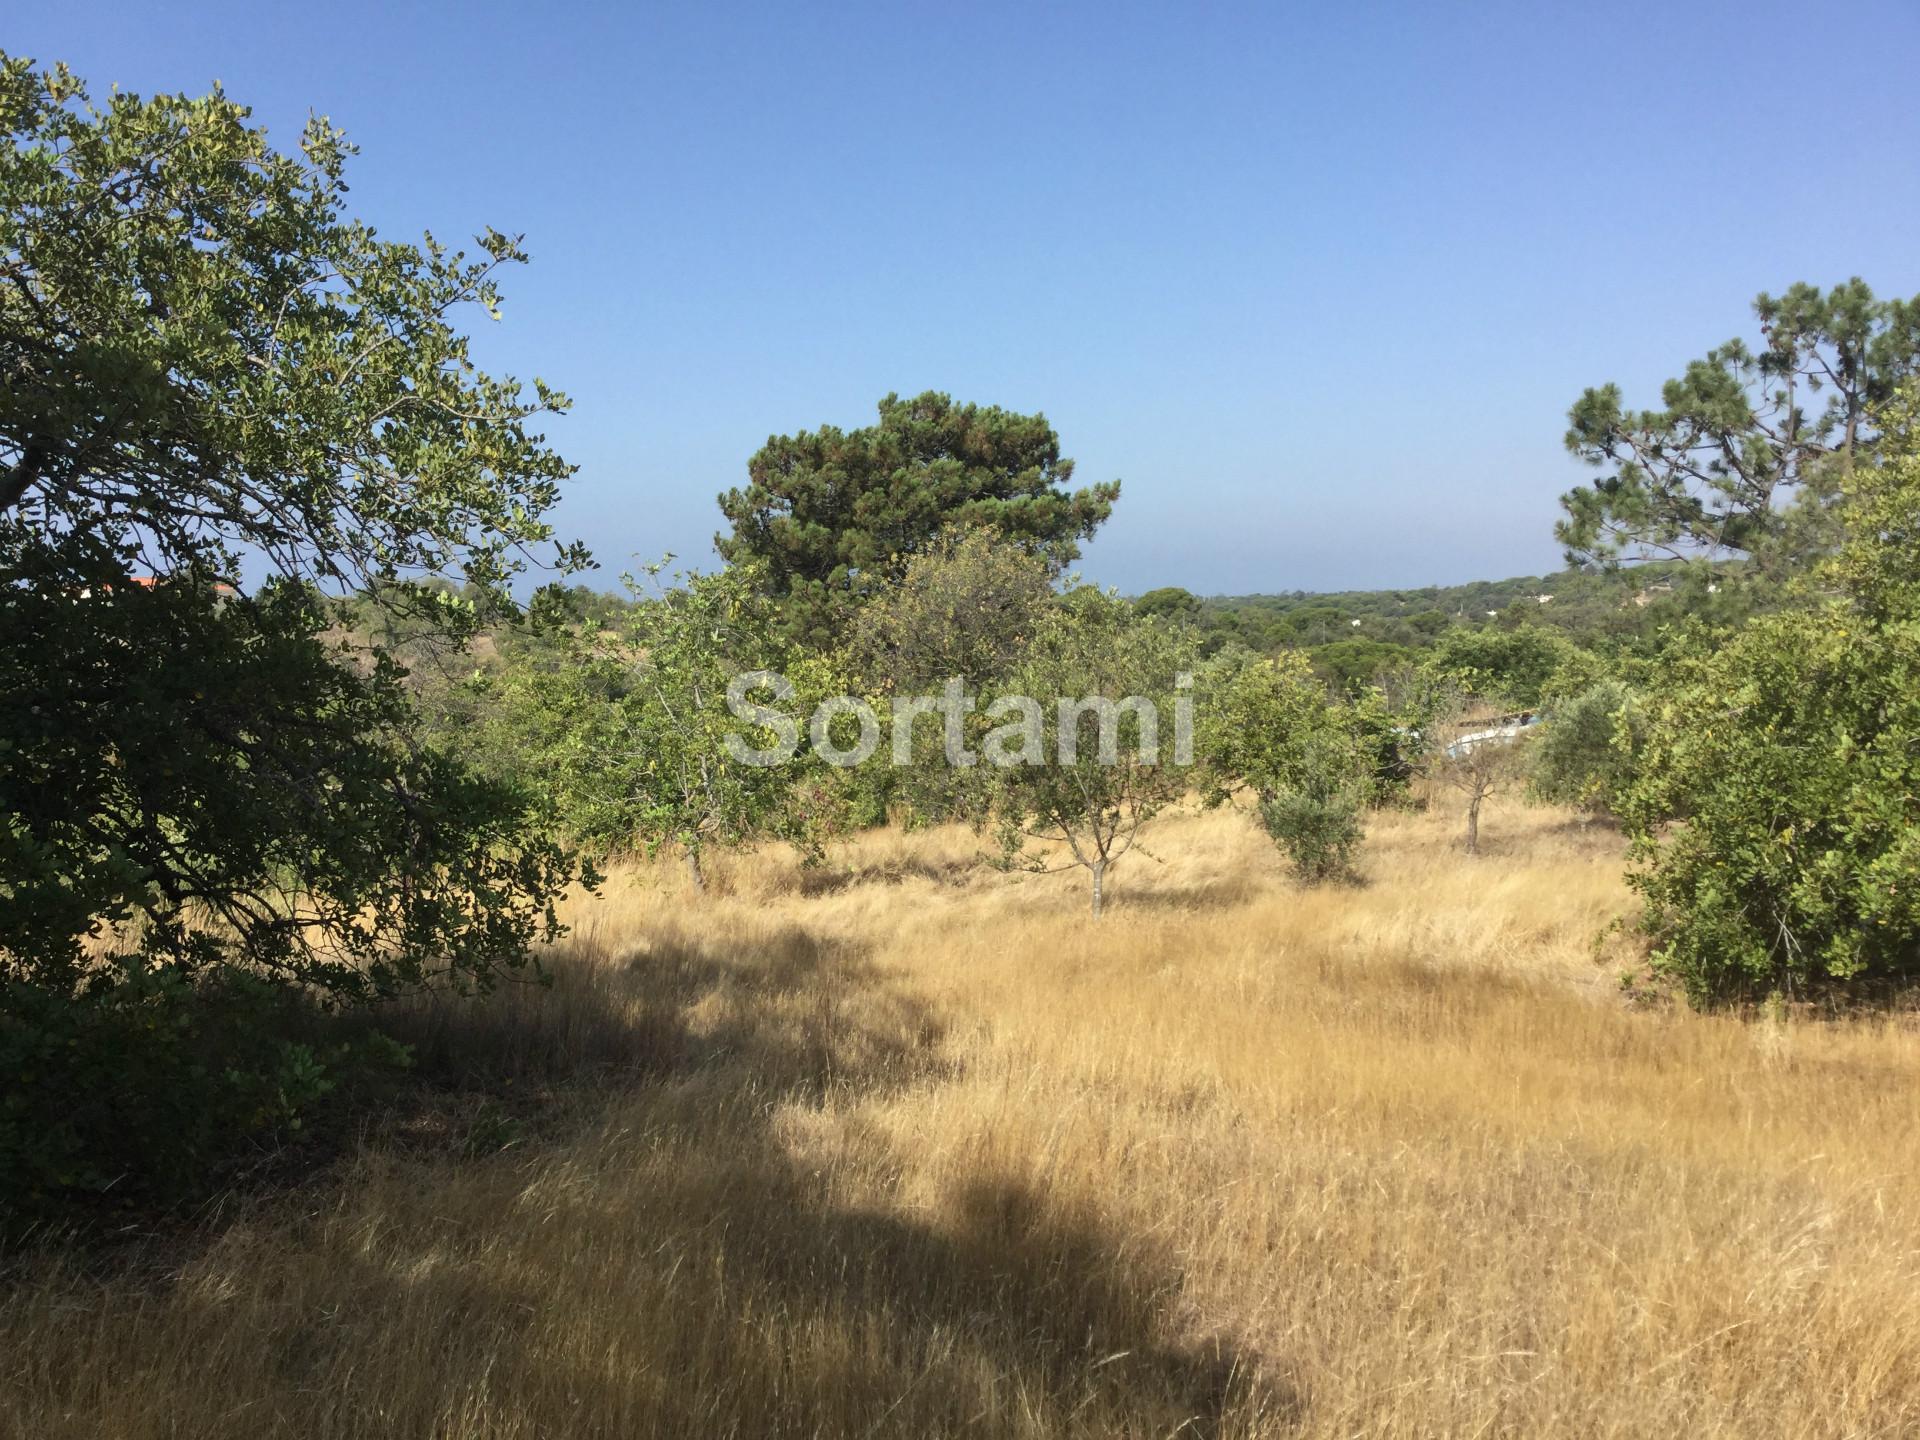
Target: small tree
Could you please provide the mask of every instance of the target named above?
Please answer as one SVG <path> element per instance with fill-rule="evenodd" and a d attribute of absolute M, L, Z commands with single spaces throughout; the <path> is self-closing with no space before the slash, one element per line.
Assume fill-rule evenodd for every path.
<path fill-rule="evenodd" d="M 1318 882 L 1346 873 L 1363 832 L 1360 815 L 1366 800 L 1363 753 L 1349 709 L 1335 704 L 1298 651 L 1263 659 L 1239 651 L 1216 658 L 1201 675 L 1200 747 L 1206 766 L 1207 798 L 1216 804 L 1242 789 L 1253 793 L 1263 827 L 1307 881 Z"/>
<path fill-rule="evenodd" d="M 537 656 L 491 681 L 499 700 L 490 747 L 497 767 L 542 775 L 558 821 L 576 838 L 602 852 L 679 850 L 695 888 L 705 888 L 704 854 L 711 846 L 732 847 L 775 835 L 805 842 L 812 823 L 796 789 L 805 761 L 795 726 L 788 757 L 763 765 L 741 763 L 732 752 L 746 739 L 758 750 L 769 736 L 746 736 L 729 705 L 729 687 L 737 677 L 763 671 L 817 686 L 819 662 L 802 659 L 781 636 L 776 613 L 750 568 L 686 574 L 677 588 L 659 586 L 662 564 L 625 579 L 634 601 L 605 626 L 592 621 L 567 635 L 558 659 Z M 754 686 L 749 699 L 784 700 L 766 687 Z"/>
<path fill-rule="evenodd" d="M 1503 792 L 1524 777 L 1523 737 L 1516 726 L 1507 722 L 1484 701 L 1462 699 L 1443 709 L 1434 727 L 1436 745 L 1432 753 L 1432 774 L 1439 783 L 1463 794 L 1468 802 L 1463 846 L 1469 856 L 1479 855 L 1481 810 L 1487 800 Z"/>
<path fill-rule="evenodd" d="M 1384 675 L 1354 696 L 1346 713 L 1360 753 L 1367 804 L 1375 808 L 1413 803 L 1413 784 L 1428 762 L 1434 722 L 1450 692 L 1419 667 L 1408 666 Z"/>
<path fill-rule="evenodd" d="M 1179 752 L 1179 676 L 1194 663 L 1192 633 L 1136 613 L 1125 600 L 1083 587 L 1049 609 L 1024 658 L 1008 676 L 987 717 L 1006 721 L 985 735 L 979 771 L 1009 862 L 1045 869 L 1045 860 L 1027 853 L 1027 840 L 1063 843 L 1072 858 L 1064 868 L 1085 868 L 1090 875 L 1092 915 L 1101 917 L 1110 868 L 1134 849 L 1144 825 L 1183 793 L 1190 779 Z"/>
<path fill-rule="evenodd" d="M 1362 786 L 1353 771 L 1348 754 L 1329 755 L 1317 749 L 1310 753 L 1308 767 L 1298 784 L 1260 798 L 1260 818 L 1267 833 L 1290 858 L 1301 877 L 1312 884 L 1350 875 L 1353 854 L 1364 837 Z"/>
<path fill-rule="evenodd" d="M 1620 798 L 1635 777 L 1637 753 L 1645 741 L 1640 696 L 1621 679 L 1605 679 L 1554 705 L 1529 747 L 1531 760 L 1530 788 L 1537 797 L 1549 803 L 1568 805 L 1596 815 L 1616 815 Z"/>

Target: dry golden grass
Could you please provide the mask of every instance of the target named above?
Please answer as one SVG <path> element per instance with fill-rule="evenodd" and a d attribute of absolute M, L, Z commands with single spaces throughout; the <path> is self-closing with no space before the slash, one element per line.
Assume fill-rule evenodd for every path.
<path fill-rule="evenodd" d="M 1593 934 L 1627 906 L 1614 839 L 1548 812 L 1490 808 L 1482 860 L 1457 854 L 1454 816 L 1385 817 L 1374 826 L 1363 886 L 1301 891 L 1241 816 L 1174 816 L 1116 877 L 1109 917 L 1091 923 L 1075 877 L 1005 876 L 974 866 L 965 833 L 870 836 L 811 874 L 770 853 L 717 865 L 711 894 L 692 897 L 672 870 L 627 872 L 576 911 L 555 987 L 406 1017 L 431 1065 L 489 1067 L 494 1096 L 518 1086 L 539 1097 L 506 1113 L 447 1105 L 441 1133 L 387 1132 L 300 1195 L 248 1204 L 159 1272 L 44 1261 L 0 1300 L 0 1432 L 24 1436 L 809 1436 L 1902 1435 L 1920 1433 L 1920 1133 L 1913 1124 L 1920 1039 L 1895 1022 L 1761 1024 L 1623 1004 Z"/>

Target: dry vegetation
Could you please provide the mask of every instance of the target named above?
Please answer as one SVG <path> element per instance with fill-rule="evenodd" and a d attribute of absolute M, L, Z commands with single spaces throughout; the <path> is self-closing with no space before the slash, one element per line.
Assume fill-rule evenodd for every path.
<path fill-rule="evenodd" d="M 1242 817 L 1173 817 L 1116 878 L 1109 918 L 1091 924 L 1075 879 L 1007 876 L 974 866 L 970 835 L 872 836 L 810 874 L 769 853 L 718 865 L 711 894 L 695 899 L 672 868 L 624 874 L 579 906 L 555 987 L 410 1015 L 425 1069 L 464 1080 L 300 1192 L 238 1204 L 163 1262 L 19 1261 L 0 1308 L 0 1433 L 25 1436 L 435 1436 L 1905 1435 L 1920 1429 L 1919 1037 L 1897 1022 L 1742 1021 L 1625 1004 L 1592 938 L 1625 904 L 1614 838 L 1547 812 L 1490 806 L 1484 859 L 1459 856 L 1453 813 L 1377 821 L 1361 886 L 1302 892 Z"/>

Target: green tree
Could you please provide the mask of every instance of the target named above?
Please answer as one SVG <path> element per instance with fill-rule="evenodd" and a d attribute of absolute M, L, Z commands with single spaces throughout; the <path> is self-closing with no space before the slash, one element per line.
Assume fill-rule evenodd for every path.
<path fill-rule="evenodd" d="M 1480 820 L 1485 802 L 1511 788 L 1525 776 L 1529 736 L 1501 722 L 1499 712 L 1510 707 L 1512 699 L 1495 694 L 1474 696 L 1458 694 L 1437 704 L 1429 760 L 1434 781 L 1463 795 L 1467 804 L 1463 849 L 1470 856 L 1480 855 Z"/>
<path fill-rule="evenodd" d="M 1263 827 L 1306 881 L 1315 882 L 1346 874 L 1363 833 L 1361 815 L 1367 796 L 1365 753 L 1348 708 L 1336 705 L 1300 653 L 1287 652 L 1270 659 L 1226 654 L 1202 671 L 1198 745 L 1204 759 L 1208 799 L 1216 804 L 1241 789 L 1252 792 Z"/>
<path fill-rule="evenodd" d="M 428 238 L 419 246 L 379 239 L 369 226 L 346 219 L 343 168 L 352 147 L 324 120 L 309 121 L 297 155 L 273 151 L 244 108 L 218 92 L 203 98 L 118 94 L 96 111 L 64 66 L 36 75 L 28 61 L 0 56 L 0 372 L 0 515 L 32 538 L 89 530 L 116 559 L 155 575 L 207 563 L 226 573 L 237 550 L 265 558 L 279 575 L 389 585 L 406 575 L 453 573 L 494 591 L 520 567 L 519 553 L 554 536 L 546 515 L 571 469 L 527 424 L 567 402 L 536 379 L 532 392 L 476 369 L 455 318 L 467 306 L 499 314 L 498 271 L 525 258 L 517 240 L 488 229 L 474 258 Z"/>
<path fill-rule="evenodd" d="M 1144 593 L 1134 601 L 1136 610 L 1143 615 L 1157 615 L 1188 622 L 1198 622 L 1202 609 L 1202 602 L 1190 592 L 1180 587 L 1161 587 Z"/>
<path fill-rule="evenodd" d="M 478 256 L 381 240 L 345 215 L 345 140 L 322 120 L 309 123 L 297 154 L 277 153 L 230 99 L 119 95 L 95 109 L 70 73 L 0 56 L 0 684 L 0 1032 L 30 1050 L 51 1016 L 106 1013 L 105 993 L 181 1005 L 193 981 L 227 972 L 357 1001 L 437 981 L 482 984 L 558 931 L 551 904 L 574 870 L 566 854 L 531 828 L 532 805 L 520 787 L 482 778 L 421 740 L 393 658 L 379 645 L 349 655 L 315 586 L 355 584 L 458 637 L 470 633 L 480 606 L 511 614 L 507 585 L 527 547 L 553 538 L 545 516 L 570 468 L 527 427 L 563 398 L 478 371 L 457 322 L 465 307 L 498 312 L 497 269 L 523 258 L 515 241 L 489 230 Z M 249 594 L 236 583 L 241 555 L 270 577 Z M 51 1176 L 107 1173 L 37 1153 Z M 47 1115 L 30 1096 L 9 1111 L 9 1124 Z M 34 1095 L 57 1106 L 63 1085 L 55 1068 Z M 97 1139 L 47 1125 L 70 1139 L 68 1161 Z M 435 575 L 460 581 L 467 592 L 417 583 Z"/>
<path fill-rule="evenodd" d="M 849 669 L 907 756 L 908 764 L 852 766 L 832 778 L 854 811 L 876 820 L 889 812 L 909 825 L 930 821 L 980 818 L 987 801 L 978 771 L 946 764 L 947 728 L 918 721 L 929 697 L 941 697 L 953 681 L 968 695 L 989 694 L 1021 659 L 1055 602 L 1053 568 L 1044 557 L 1006 540 L 996 529 L 977 527 L 945 531 L 928 549 L 910 559 L 901 580 L 877 592 L 855 615 L 849 646 Z M 978 710 L 958 720 L 958 732 L 967 741 L 977 740 L 987 726 Z"/>
<path fill-rule="evenodd" d="M 1062 867 L 1089 871 L 1092 915 L 1101 916 L 1109 870 L 1134 849 L 1144 826 L 1184 792 L 1192 777 L 1179 750 L 1180 674 L 1190 673 L 1197 640 L 1191 631 L 1136 614 L 1129 602 L 1083 586 L 1049 609 L 1036 635 L 986 714 L 1000 723 L 985 736 L 978 768 L 1008 861 L 1037 869 L 1047 862 L 1026 850 L 1026 841 L 1041 840 L 1064 845 L 1069 858 Z"/>
<path fill-rule="evenodd" d="M 1640 775 L 1621 800 L 1635 864 L 1629 879 L 1641 895 L 1656 968 L 1676 978 L 1697 1003 L 1767 994 L 1893 986 L 1920 980 L 1920 586 L 1915 579 L 1913 540 L 1920 532 L 1920 399 L 1910 390 L 1883 411 L 1885 464 L 1855 468 L 1843 490 L 1844 544 L 1821 578 L 1839 591 L 1796 611 L 1760 616 L 1729 637 L 1697 629 L 1670 655 L 1650 686 Z"/>
<path fill-rule="evenodd" d="M 1362 689 L 1352 698 L 1348 715 L 1360 753 L 1365 774 L 1367 803 L 1375 807 L 1408 803 L 1411 797 L 1413 781 L 1421 774 L 1430 756 L 1432 726 L 1445 692 L 1423 672 L 1409 667 Z"/>
<path fill-rule="evenodd" d="M 1370 638 L 1338 640 L 1313 647 L 1309 653 L 1315 668 L 1343 691 L 1351 691 L 1369 684 L 1384 671 L 1399 667 L 1416 658 L 1417 652 L 1407 647 Z"/>
<path fill-rule="evenodd" d="M 1457 627 L 1447 630 L 1422 660 L 1422 666 L 1435 681 L 1471 696 L 1500 697 L 1501 703 L 1525 708 L 1538 706 L 1564 668 L 1582 664 L 1579 648 L 1557 631 L 1524 624 L 1508 629 L 1485 627 Z"/>
<path fill-rule="evenodd" d="M 1777 297 L 1763 294 L 1753 303 L 1762 334 L 1756 348 L 1737 338 L 1713 349 L 1664 385 L 1660 409 L 1628 410 L 1616 384 L 1587 389 L 1569 412 L 1568 450 L 1608 474 L 1563 496 L 1566 517 L 1555 528 L 1572 564 L 1728 553 L 1750 555 L 1766 567 L 1777 567 L 1823 536 L 1818 514 L 1835 490 L 1839 474 L 1873 453 L 1880 440 L 1870 418 L 1920 362 L 1920 301 L 1881 300 L 1858 277 L 1827 292 L 1799 283 Z"/>
<path fill-rule="evenodd" d="M 1549 803 L 1568 805 L 1600 815 L 1616 815 L 1621 796 L 1634 779 L 1643 733 L 1639 695 L 1622 680 L 1606 678 L 1556 704 L 1530 745 L 1532 768 L 1529 785 L 1536 796 Z"/>
<path fill-rule="evenodd" d="M 806 755 L 799 725 L 789 718 L 785 745 L 770 728 L 743 725 L 729 701 L 737 677 L 761 673 L 806 685 L 808 699 L 829 686 L 821 662 L 801 655 L 779 630 L 777 614 L 750 567 L 682 575 L 677 586 L 660 585 L 664 562 L 625 580 L 632 600 L 603 625 L 594 620 L 564 634 L 557 650 L 516 663 L 478 682 L 492 699 L 481 735 L 490 768 L 499 774 L 539 774 L 560 827 L 600 855 L 677 849 L 696 888 L 705 888 L 705 852 L 782 836 L 805 846 L 824 818 L 806 780 Z M 734 689 L 733 703 L 793 702 L 799 690 L 776 695 L 777 681 Z M 742 763 L 734 753 L 742 744 L 749 750 L 782 749 L 784 757 L 767 764 Z"/>
<path fill-rule="evenodd" d="M 1108 516 L 1121 488 L 1117 480 L 1070 491 L 1073 462 L 1061 456 L 1058 437 L 1043 415 L 1020 415 L 995 407 L 955 404 L 947 395 L 929 392 L 905 401 L 892 393 L 879 403 L 879 424 L 847 432 L 832 426 L 771 439 L 749 461 L 749 484 L 718 497 L 732 532 L 715 536 L 716 548 L 730 562 L 758 562 L 773 595 L 783 599 L 794 634 L 820 646 L 839 643 L 854 609 L 881 587 L 899 581 L 909 561 L 950 527 L 987 527 L 1047 560 L 1057 574 L 1078 555 L 1078 547 Z"/>
<path fill-rule="evenodd" d="M 974 689 L 984 688 L 1008 671 L 1030 641 L 1053 598 L 1053 568 L 1046 558 L 1006 539 L 996 528 L 951 528 L 906 562 L 900 579 L 881 590 L 859 612 L 851 627 L 850 664 L 863 684 L 882 695 L 913 695 L 935 691 L 951 677 Z"/>

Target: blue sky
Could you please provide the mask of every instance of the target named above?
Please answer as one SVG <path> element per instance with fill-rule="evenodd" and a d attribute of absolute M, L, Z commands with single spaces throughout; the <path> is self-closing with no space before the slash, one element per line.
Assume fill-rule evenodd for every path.
<path fill-rule="evenodd" d="M 561 385 L 577 404 L 549 433 L 581 470 L 558 518 L 616 573 L 632 555 L 709 560 L 715 501 L 770 432 L 869 422 L 879 396 L 930 389 L 1049 415 L 1085 481 L 1121 477 L 1126 493 L 1082 568 L 1131 592 L 1165 583 L 1210 593 L 1440 584 L 1554 569 L 1557 495 L 1584 473 L 1561 449 L 1565 409 L 1584 385 L 1618 379 L 1636 402 L 1707 346 L 1750 329 L 1754 293 L 1862 275 L 1884 294 L 1920 292 L 1920 133 L 1910 76 L 1920 57 L 1920 4 L 1867 0 L 1829 10 L 1767 3 L 1246 5 L 1007 4 L 509 5 L 483 1 L 455 6 L 94 3 L 15 10 L 0 45 L 44 61 L 65 59 L 96 88 L 204 91 L 216 77 L 289 145 L 310 107 L 342 124 L 364 151 L 350 172 L 357 210 L 389 234 L 525 231 L 534 265 L 509 277 L 502 324 L 476 319 L 486 364 Z"/>

